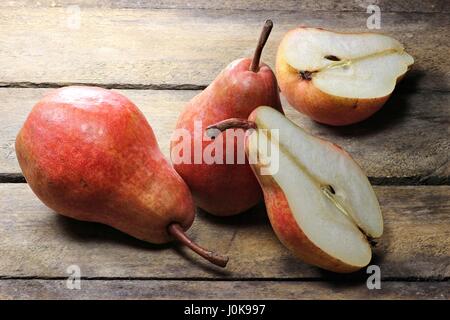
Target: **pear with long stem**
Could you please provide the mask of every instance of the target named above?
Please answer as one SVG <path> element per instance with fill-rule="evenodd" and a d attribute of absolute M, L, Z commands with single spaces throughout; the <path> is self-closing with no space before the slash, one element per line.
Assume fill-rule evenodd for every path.
<path fill-rule="evenodd" d="M 65 87 L 51 92 L 35 105 L 19 133 L 16 140 L 15 149 L 20 166 L 29 185 L 36 195 L 50 208 L 63 215 L 80 220 L 102 223 L 113 227 L 141 240 L 157 244 L 169 242 L 175 239 L 187 246 L 202 257 L 219 266 L 224 267 L 229 258 L 205 249 L 194 243 L 185 233 L 194 221 L 195 209 L 189 189 L 160 151 L 152 129 L 139 109 L 129 100 L 117 92 L 95 87 Z"/>

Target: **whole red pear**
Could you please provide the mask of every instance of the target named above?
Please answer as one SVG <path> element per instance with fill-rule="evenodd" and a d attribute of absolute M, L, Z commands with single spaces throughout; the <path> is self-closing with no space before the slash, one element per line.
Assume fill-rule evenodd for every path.
<path fill-rule="evenodd" d="M 140 110 L 126 97 L 114 91 L 93 87 L 72 86 L 55 90 L 51 92 L 35 105 L 17 136 L 15 148 L 20 166 L 29 185 L 36 195 L 50 208 L 63 215 L 80 220 L 104 223 L 144 241 L 155 243 L 164 243 L 176 238 L 185 243 L 200 254 L 212 257 L 214 255 L 189 242 L 184 233 L 192 224 L 195 216 L 194 205 L 188 187 L 160 152 L 154 133 Z"/>
<path fill-rule="evenodd" d="M 185 107 L 178 119 L 176 130 L 184 130 L 190 133 L 189 139 L 180 139 L 171 143 L 172 159 L 174 167 L 190 187 L 197 205 L 211 214 L 222 216 L 237 214 L 250 208 L 259 202 L 262 198 L 262 193 L 259 185 L 247 161 L 243 163 L 237 163 L 236 155 L 238 151 L 245 155 L 243 136 L 237 138 L 234 147 L 234 164 L 226 164 L 226 139 L 218 140 L 207 141 L 194 133 L 195 129 L 202 134 L 209 125 L 230 118 L 247 118 L 254 109 L 261 105 L 270 106 L 282 112 L 276 78 L 270 67 L 260 61 L 261 52 L 272 27 L 272 23 L 269 19 L 265 25 L 253 58 L 244 58 L 233 61 L 225 68 L 207 88 L 191 100 Z M 223 148 L 223 164 L 218 163 L 210 164 L 203 162 L 195 163 L 194 155 L 196 142 L 201 145 L 201 152 L 212 145 L 218 149 Z M 177 163 L 174 159 L 174 154 L 179 150 L 191 150 L 190 162 Z M 195 122 L 202 124 L 200 128 L 195 128 Z M 237 146 L 242 146 L 242 150 L 237 150 Z M 180 154 L 175 155 L 181 158 Z"/>

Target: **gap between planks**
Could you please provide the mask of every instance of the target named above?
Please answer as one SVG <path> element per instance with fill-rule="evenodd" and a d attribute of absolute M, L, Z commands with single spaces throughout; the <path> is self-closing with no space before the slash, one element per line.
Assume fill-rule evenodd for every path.
<path fill-rule="evenodd" d="M 78 82 L 45 82 L 41 83 L 29 82 L 18 82 L 4 83 L 0 82 L 0 88 L 22 88 L 24 89 L 28 88 L 32 89 L 39 88 L 59 88 L 67 86 L 94 86 L 101 87 L 107 89 L 117 89 L 140 90 L 204 90 L 208 85 L 186 84 L 123 84 L 119 83 L 107 84 L 96 83 Z M 437 91 L 439 90 L 430 89 L 430 91 Z"/>
<path fill-rule="evenodd" d="M 305 0 L 301 2 L 294 0 L 269 0 L 225 1 L 217 1 L 199 0 L 191 3 L 187 3 L 183 0 L 156 1 L 108 0 L 79 0 L 75 3 L 82 8 L 123 9 L 180 10 L 193 10 L 197 11 L 204 10 L 226 11 L 230 10 L 259 12 L 263 11 L 280 12 L 291 12 L 308 11 L 331 12 L 331 13 L 340 12 L 344 13 L 351 12 L 365 12 L 368 5 L 375 4 L 381 8 L 382 12 L 393 13 L 423 13 L 430 14 L 442 12 L 449 12 L 450 7 L 446 4 L 445 0 L 412 1 L 408 0 L 393 1 L 385 0 L 372 1 L 368 0 L 362 1 L 342 1 L 338 2 L 330 0 L 326 1 Z M 74 4 L 73 0 L 43 0 L 39 1 L 19 0 L 14 1 L 6 1 L 0 4 L 0 7 L 15 8 L 13 7 L 56 8 L 66 7 Z"/>
<path fill-rule="evenodd" d="M 369 181 L 370 181 L 372 185 L 381 186 L 443 186 L 450 185 L 450 176 L 413 176 L 411 177 L 369 177 Z M 27 183 L 23 175 L 19 173 L 0 173 L 0 183 Z"/>
<path fill-rule="evenodd" d="M 203 90 L 208 87 L 208 85 L 198 84 L 188 84 L 190 83 L 182 84 L 171 83 L 159 84 L 142 84 L 120 83 L 100 83 L 78 82 L 28 82 L 0 82 L 0 89 L 4 88 L 21 89 L 55 89 L 70 86 L 95 86 L 107 89 L 128 90 L 171 90 L 175 91 L 182 90 L 190 91 Z M 445 94 L 450 93 L 450 90 L 435 88 L 414 88 L 414 93 L 441 93 Z M 411 88 L 400 83 L 395 89 L 396 92 L 403 93 L 411 92 Z"/>
<path fill-rule="evenodd" d="M 135 277 L 131 276 L 121 277 L 111 277 L 103 276 L 85 277 L 81 276 L 79 280 L 92 281 L 161 281 L 190 281 L 215 282 L 219 281 L 226 282 L 261 282 L 265 281 L 288 282 L 313 282 L 354 283 L 360 283 L 366 281 L 367 276 L 365 277 L 356 277 L 351 273 L 349 274 L 336 274 L 328 278 L 326 277 L 298 277 L 288 278 L 266 277 L 239 277 L 219 278 L 197 277 Z M 450 281 L 450 277 L 382 277 L 380 281 L 387 282 L 446 282 Z M 0 281 L 13 280 L 22 281 L 37 280 L 54 281 L 67 280 L 67 277 L 56 277 L 34 276 L 0 276 Z"/>

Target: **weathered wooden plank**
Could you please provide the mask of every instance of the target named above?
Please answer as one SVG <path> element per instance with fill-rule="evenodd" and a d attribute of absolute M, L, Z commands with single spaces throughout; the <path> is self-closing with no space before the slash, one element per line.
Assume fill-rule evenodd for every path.
<path fill-rule="evenodd" d="M 287 102 L 283 100 L 287 116 L 309 131 L 339 144 L 349 151 L 361 165 L 368 175 L 374 179 L 376 183 L 384 183 L 387 177 L 397 183 L 414 183 L 418 182 L 441 183 L 449 181 L 450 171 L 450 163 L 447 158 L 450 153 L 450 141 L 448 133 L 450 114 L 450 94 L 435 92 L 410 94 L 398 91 L 380 112 L 367 121 L 353 126 L 338 128 L 320 125 L 313 122 L 288 106 Z M 15 176 L 20 173 L 14 150 L 15 137 L 31 108 L 49 89 L 21 89 L 5 88 L 0 90 L 0 155 L 0 174 L 3 174 L 3 181 L 11 181 L 5 175 Z M 145 114 L 155 131 L 161 148 L 167 157 L 169 154 L 169 141 L 179 113 L 184 104 L 199 91 L 127 90 L 119 90 L 137 104 Z"/>
<path fill-rule="evenodd" d="M 299 11 L 187 10 L 158 10 L 82 8 L 78 27 L 72 12 L 63 8 L 31 8 L 9 7 L 0 9 L 0 41 L 2 45 L 0 52 L 0 62 L 3 67 L 0 76 L 0 85 L 22 85 L 76 83 L 94 83 L 135 86 L 150 85 L 166 88 L 204 86 L 210 83 L 219 71 L 231 61 L 239 57 L 252 55 L 258 34 L 263 21 L 271 17 L 276 25 L 263 57 L 268 64 L 273 65 L 277 45 L 286 31 L 299 25 L 309 25 L 348 31 L 367 31 L 366 22 L 369 15 L 364 12 Z M 450 40 L 448 15 L 444 13 L 387 13 L 382 14 L 380 31 L 394 36 L 404 43 L 407 49 L 417 60 L 413 70 L 405 79 L 401 87 L 411 90 L 423 89 L 450 90 L 450 65 L 442 62 L 447 60 Z"/>
<path fill-rule="evenodd" d="M 262 206 L 236 217 L 224 218 L 212 217 L 200 212 L 189 234 L 200 243 L 230 255 L 230 262 L 225 270 L 219 270 L 200 259 L 184 248 L 169 245 L 157 246 L 141 242 L 108 227 L 96 224 L 76 221 L 54 214 L 33 195 L 27 184 L 0 184 L 0 233 L 2 237 L 0 244 L 0 277 L 67 277 L 66 268 L 74 264 L 79 266 L 83 277 L 136 277 L 154 279 L 202 279 L 206 278 L 227 279 L 297 279 L 312 278 L 317 279 L 356 280 L 367 279 L 365 270 L 349 276 L 335 275 L 304 264 L 296 259 L 281 245 L 272 232 Z M 380 266 L 382 279 L 447 279 L 450 275 L 450 186 L 396 187 L 375 187 L 385 219 L 385 233 L 374 250 L 374 258 L 372 263 Z"/>
<path fill-rule="evenodd" d="M 366 11 L 368 5 L 374 4 L 379 6 L 383 12 L 449 12 L 450 10 L 447 0 L 430 0 L 426 1 L 418 0 L 356 0 L 335 1 L 329 0 L 325 1 L 305 0 L 301 1 L 293 0 L 249 0 L 245 1 L 239 0 L 214 1 L 202 0 L 198 1 L 172 0 L 157 1 L 151 0 L 78 0 L 75 2 L 72 0 L 15 0 L 1 2 L 0 6 L 16 7 L 20 6 L 45 7 L 61 7 L 76 4 L 81 7 L 120 8 L 129 8 L 170 9 L 174 8 L 179 9 L 213 9 L 217 10 L 224 9 L 253 10 L 290 11 L 310 10 L 339 11 Z"/>
<path fill-rule="evenodd" d="M 355 283 L 285 281 L 280 282 L 272 281 L 200 281 L 128 280 L 81 280 L 81 290 L 71 290 L 67 288 L 66 280 L 0 280 L 0 299 L 187 299 L 191 300 L 200 299 L 293 299 L 297 300 L 306 299 L 386 299 L 390 300 L 397 299 L 449 299 L 450 286 L 448 282 L 382 282 L 380 290 L 368 290 L 365 282 Z M 191 306 L 189 301 L 185 306 Z"/>

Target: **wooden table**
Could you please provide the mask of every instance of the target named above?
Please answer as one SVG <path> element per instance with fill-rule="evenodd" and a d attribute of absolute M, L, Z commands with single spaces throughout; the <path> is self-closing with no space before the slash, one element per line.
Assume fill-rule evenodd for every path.
<path fill-rule="evenodd" d="M 381 8 L 381 31 L 399 39 L 416 59 L 414 67 L 382 110 L 368 121 L 347 127 L 334 128 L 316 124 L 295 111 L 283 100 L 287 116 L 316 135 L 332 140 L 351 152 L 371 178 L 385 217 L 385 234 L 376 247 L 373 263 L 381 267 L 382 285 L 381 290 L 368 290 L 366 270 L 342 277 L 307 265 L 293 258 L 274 236 L 262 205 L 240 216 L 224 219 L 214 218 L 200 211 L 190 234 L 196 241 L 229 254 L 231 260 L 226 270 L 220 270 L 204 262 L 183 247 L 147 245 L 106 226 L 75 221 L 56 215 L 36 198 L 25 182 L 15 157 L 14 146 L 15 136 L 35 102 L 52 88 L 73 84 L 92 84 L 116 89 L 132 99 L 143 111 L 156 132 L 162 150 L 167 155 L 170 135 L 180 110 L 185 103 L 211 82 L 219 71 L 235 58 L 251 55 L 263 20 L 271 18 L 275 25 L 262 59 L 273 67 L 277 45 L 286 31 L 300 24 L 358 31 L 366 31 L 366 1 L 319 1 L 313 0 L 215 1 L 203 0 L 186 4 L 184 0 L 156 1 L 71 0 L 1 1 L 0 10 L 0 298 L 173 298 L 194 299 L 201 298 L 376 299 L 448 299 L 450 290 L 450 167 L 449 163 L 450 75 L 449 51 L 450 37 L 449 1 L 402 1 L 374 0 Z M 81 290 L 70 290 L 66 287 L 67 267 L 78 264 L 82 274 Z M 67 5 L 79 2 L 81 18 L 79 25 L 72 20 L 78 9 Z"/>

